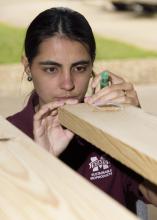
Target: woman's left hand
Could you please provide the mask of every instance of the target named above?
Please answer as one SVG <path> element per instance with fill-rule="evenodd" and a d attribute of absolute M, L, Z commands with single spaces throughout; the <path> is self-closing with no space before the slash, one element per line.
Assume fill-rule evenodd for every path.
<path fill-rule="evenodd" d="M 156 185 L 153 184 L 146 180 L 144 180 L 144 182 L 139 185 L 139 189 L 140 191 L 143 195 L 146 200 L 147 198 L 147 201 L 157 207 L 157 189 Z"/>
<path fill-rule="evenodd" d="M 86 97 L 84 101 L 87 103 L 96 105 L 97 106 L 102 106 L 108 103 L 123 104 L 128 104 L 133 105 L 137 107 L 140 107 L 140 104 L 138 99 L 137 94 L 132 84 L 127 82 L 122 78 L 110 72 L 108 72 L 109 74 L 109 86 L 105 87 L 102 89 L 100 89 L 100 86 L 101 74 L 97 75 L 93 80 L 91 84 L 92 89 L 94 92 L 92 96 L 88 97 Z"/>

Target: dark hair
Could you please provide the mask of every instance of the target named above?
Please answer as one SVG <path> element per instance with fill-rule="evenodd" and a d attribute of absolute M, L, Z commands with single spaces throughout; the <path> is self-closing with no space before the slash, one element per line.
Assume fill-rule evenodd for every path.
<path fill-rule="evenodd" d="M 29 63 L 32 63 L 34 57 L 37 55 L 39 46 L 45 39 L 52 37 L 58 34 L 62 35 L 85 44 L 87 46 L 88 46 L 89 53 L 91 57 L 92 62 L 94 61 L 95 57 L 96 46 L 94 36 L 91 28 L 88 22 L 84 16 L 77 12 L 70 9 L 61 7 L 56 7 L 58 8 L 51 8 L 40 13 L 31 23 L 26 33 L 25 42 L 25 52 L 26 56 L 28 59 Z"/>

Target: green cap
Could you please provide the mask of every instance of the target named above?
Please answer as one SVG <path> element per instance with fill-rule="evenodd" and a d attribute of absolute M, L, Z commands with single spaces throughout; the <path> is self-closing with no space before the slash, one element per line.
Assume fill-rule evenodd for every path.
<path fill-rule="evenodd" d="M 103 71 L 101 74 L 100 87 L 101 89 L 109 85 L 109 75 L 108 71 Z"/>

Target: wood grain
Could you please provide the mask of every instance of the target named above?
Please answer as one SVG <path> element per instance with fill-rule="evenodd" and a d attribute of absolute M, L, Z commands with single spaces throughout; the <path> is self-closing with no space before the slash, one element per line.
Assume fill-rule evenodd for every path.
<path fill-rule="evenodd" d="M 104 193 L 91 184 L 56 158 L 34 143 L 34 142 L 4 119 L 0 117 L 0 143 L 0 219 L 7 220 L 77 220 L 88 220 L 86 219 L 95 220 L 110 219 L 115 220 L 119 219 L 124 220 L 136 220 L 136 217 Z"/>
<path fill-rule="evenodd" d="M 90 142 L 113 157 L 154 183 L 157 184 L 157 121 L 157 117 L 148 114 L 137 108 L 129 106 L 125 106 L 122 110 L 114 112 L 110 112 L 95 110 L 94 107 L 87 104 L 79 104 L 75 105 L 67 105 L 60 109 L 59 114 L 59 119 L 63 125 Z"/>

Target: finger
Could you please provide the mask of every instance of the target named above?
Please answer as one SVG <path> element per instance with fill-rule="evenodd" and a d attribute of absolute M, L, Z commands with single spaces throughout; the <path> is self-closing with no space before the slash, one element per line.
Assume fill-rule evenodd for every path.
<path fill-rule="evenodd" d="M 123 90 L 123 96 L 121 92 L 121 96 L 118 97 L 112 100 L 112 101 L 116 101 L 122 104 L 129 104 L 137 107 L 141 107 L 140 106 L 139 100 L 137 94 L 135 90 L 129 90 L 124 92 Z"/>
<path fill-rule="evenodd" d="M 56 116 L 58 113 L 58 109 L 54 109 L 56 110 L 52 110 L 50 114 L 52 116 Z"/>
<path fill-rule="evenodd" d="M 44 105 L 40 108 L 41 110 L 47 108 L 49 108 L 51 110 L 57 109 L 59 107 L 64 105 L 64 100 L 60 100 L 62 101 L 57 101 L 48 103 Z M 40 111 L 40 110 L 39 109 L 39 111 Z"/>
<path fill-rule="evenodd" d="M 59 125 L 59 121 L 58 120 L 56 115 L 56 117 L 48 116 L 47 119 L 47 129 L 50 130 L 50 129 L 58 126 Z"/>
<path fill-rule="evenodd" d="M 130 83 L 125 82 L 118 84 L 114 84 L 109 87 L 110 92 L 111 91 L 120 90 L 127 90 L 125 91 L 130 90 L 134 90 L 133 85 Z"/>
<path fill-rule="evenodd" d="M 84 102 L 87 103 L 88 103 L 88 101 L 90 98 L 92 96 L 98 92 L 98 90 L 99 92 L 101 88 L 100 88 L 101 74 L 101 73 L 97 75 L 91 80 L 90 85 L 89 85 L 92 91 L 91 90 L 91 95 L 89 95 L 84 98 Z"/>
<path fill-rule="evenodd" d="M 137 107 L 141 107 L 140 102 L 137 95 L 136 91 L 127 91 L 126 96 L 132 99 L 132 105 L 136 106 Z"/>
<path fill-rule="evenodd" d="M 58 101 L 53 103 L 49 103 L 47 104 L 42 106 L 38 112 L 34 115 L 34 119 L 35 121 L 39 121 L 45 116 L 46 116 L 51 113 L 52 115 L 53 113 L 52 114 L 53 109 L 55 112 L 57 108 L 64 105 L 64 104 L 63 100 L 62 102 L 58 102 Z"/>
<path fill-rule="evenodd" d="M 60 106 L 64 104 L 61 102 L 56 102 L 54 103 L 50 103 L 43 106 L 42 107 L 34 116 L 33 125 L 33 132 L 35 136 L 37 135 L 41 136 L 43 134 L 46 124 L 46 120 L 43 120 L 51 113 L 53 116 L 52 110 L 56 108 L 58 106 Z"/>
<path fill-rule="evenodd" d="M 33 123 L 33 131 L 34 137 L 36 140 L 36 137 L 41 137 L 44 133 L 45 128 L 46 124 L 46 119 L 45 118 L 43 119 L 39 120 L 41 121 L 34 120 Z"/>
<path fill-rule="evenodd" d="M 33 125 L 34 133 L 39 136 L 42 136 L 44 132 L 45 128 L 47 125 L 47 118 L 50 113 L 51 110 L 49 109 L 45 109 L 47 108 L 40 110 L 34 117 Z"/>
<path fill-rule="evenodd" d="M 50 123 L 51 128 L 55 128 L 59 126 L 61 126 L 60 121 L 59 123 L 58 114 L 57 116 L 52 118 L 51 125 Z"/>
<path fill-rule="evenodd" d="M 116 94 L 112 94 L 112 96 L 108 96 L 108 98 L 104 99 L 104 97 L 102 97 L 93 103 L 90 103 L 96 106 L 103 106 L 103 105 L 111 103 L 116 104 L 128 104 L 136 106 L 139 106 L 139 102 L 135 98 L 129 97 L 124 95 L 124 93 L 122 93 L 118 95 L 115 93 Z"/>
<path fill-rule="evenodd" d="M 125 94 L 121 94 L 125 92 L 123 91 L 132 90 L 134 89 L 132 84 L 130 83 L 125 82 L 118 84 L 114 84 L 110 86 L 106 87 L 105 87 L 90 97 L 89 96 L 86 100 L 85 98 L 85 102 L 91 104 L 97 101 L 100 97 L 104 96 L 104 100 L 106 95 L 107 96 L 111 93 L 115 94 L 114 93 L 114 92 L 118 93 L 120 97 Z M 108 97 L 105 98 L 108 99 Z"/>
<path fill-rule="evenodd" d="M 106 70 L 105 70 L 101 72 L 94 77 L 92 83 L 92 87 L 95 88 L 99 86 L 100 88 L 101 80 L 103 80 L 103 85 L 106 84 L 108 84 L 109 78 L 109 76 L 110 72 Z M 105 79 L 105 83 L 104 81 Z"/>
<path fill-rule="evenodd" d="M 121 77 L 120 77 L 115 74 L 111 72 L 109 72 L 109 77 L 111 84 L 120 84 L 124 82 L 126 81 Z"/>
<path fill-rule="evenodd" d="M 69 139 L 72 139 L 74 135 L 75 134 L 71 131 L 67 129 L 64 130 L 66 135 Z"/>
<path fill-rule="evenodd" d="M 132 98 L 127 97 L 125 96 L 121 96 L 123 97 L 119 97 L 115 99 L 112 99 L 111 102 L 119 104 L 126 104 L 133 105 L 133 101 Z"/>
<path fill-rule="evenodd" d="M 93 79 L 93 81 L 91 85 L 93 90 L 93 94 L 96 93 L 101 89 L 102 85 L 101 79 L 102 81 L 103 79 L 103 85 L 104 85 L 104 81 L 105 79 L 105 86 L 103 86 L 104 87 L 108 86 L 110 84 L 109 81 L 109 71 L 104 71 L 100 73 Z M 104 74 L 105 74 L 105 78 L 104 79 Z"/>
<path fill-rule="evenodd" d="M 47 118 L 47 129 L 49 130 L 55 128 L 62 125 L 60 123 L 58 117 L 58 116 L 57 114 L 55 117 L 49 116 Z"/>
<path fill-rule="evenodd" d="M 118 91 L 110 93 L 109 93 L 105 96 L 101 96 L 97 98 L 94 102 L 90 103 L 91 104 L 97 105 L 98 106 L 105 105 L 105 104 L 113 102 L 113 100 L 115 100 L 122 97 L 126 97 L 124 96 L 124 92 L 122 91 Z"/>
<path fill-rule="evenodd" d="M 137 94 L 135 90 L 126 90 L 126 94 L 127 96 L 132 98 L 137 97 Z"/>
<path fill-rule="evenodd" d="M 91 84 L 91 86 L 94 91 L 94 93 L 97 93 L 100 89 L 101 74 L 102 72 L 96 76 L 93 80 Z M 124 81 L 122 78 L 108 71 L 107 71 L 109 75 L 109 85 L 113 84 L 117 84 L 125 82 Z"/>
<path fill-rule="evenodd" d="M 131 90 L 133 89 L 133 85 L 131 83 L 123 82 L 124 83 L 116 84 L 109 86 L 105 87 L 99 91 L 99 92 L 92 96 L 95 97 L 96 97 L 100 95 L 103 96 L 101 95 L 105 95 L 112 92 L 119 91 L 124 91 Z"/>
<path fill-rule="evenodd" d="M 143 196 L 149 201 L 148 190 L 143 184 L 140 184 L 139 187 L 139 189 Z"/>
<path fill-rule="evenodd" d="M 36 125 L 40 126 L 41 122 L 42 119 L 44 115 L 50 111 L 50 109 L 48 108 L 44 108 L 40 110 L 34 115 L 34 121 Z"/>
<path fill-rule="evenodd" d="M 101 73 L 97 75 L 93 78 L 93 79 L 91 83 L 92 90 L 93 89 L 95 89 L 96 88 L 99 83 L 100 85 Z"/>
<path fill-rule="evenodd" d="M 46 119 L 42 119 L 41 121 L 41 125 L 39 127 L 36 122 L 35 124 L 34 122 L 33 127 L 33 131 L 34 137 L 36 140 L 36 137 L 40 137 L 44 134 L 45 130 L 46 123 Z"/>
<path fill-rule="evenodd" d="M 108 104 L 113 105 L 111 104 L 115 105 L 126 104 L 130 104 L 129 100 L 128 102 L 127 102 L 125 97 L 122 97 L 118 98 L 115 99 L 109 100 L 106 102 L 104 100 L 100 100 L 98 103 L 98 101 L 92 105 L 96 106 L 101 107 L 101 106 L 110 105 Z"/>
<path fill-rule="evenodd" d="M 66 101 L 65 99 L 65 104 L 72 104 L 70 105 L 77 104 L 79 101 L 77 99 L 67 99 Z"/>
<path fill-rule="evenodd" d="M 98 92 L 97 93 L 90 97 L 85 101 L 90 104 L 91 104 L 95 102 L 99 99 L 103 97 L 104 97 L 104 100 L 106 100 L 110 99 L 110 95 L 111 97 L 116 95 L 117 96 L 119 95 L 120 96 L 124 95 L 124 91 L 123 91 L 126 86 L 119 84 L 121 85 L 114 85 L 107 87 L 106 87 L 102 89 Z"/>
<path fill-rule="evenodd" d="M 109 71 L 107 71 L 109 75 L 109 79 L 110 83 L 114 85 L 115 84 L 120 84 L 125 82 L 125 80 L 121 77 L 120 77 L 113 73 Z M 98 90 L 94 92 L 97 92 L 99 89 L 100 91 L 100 83 L 101 77 L 101 73 L 97 75 L 93 80 L 91 86 L 93 89 Z"/>

